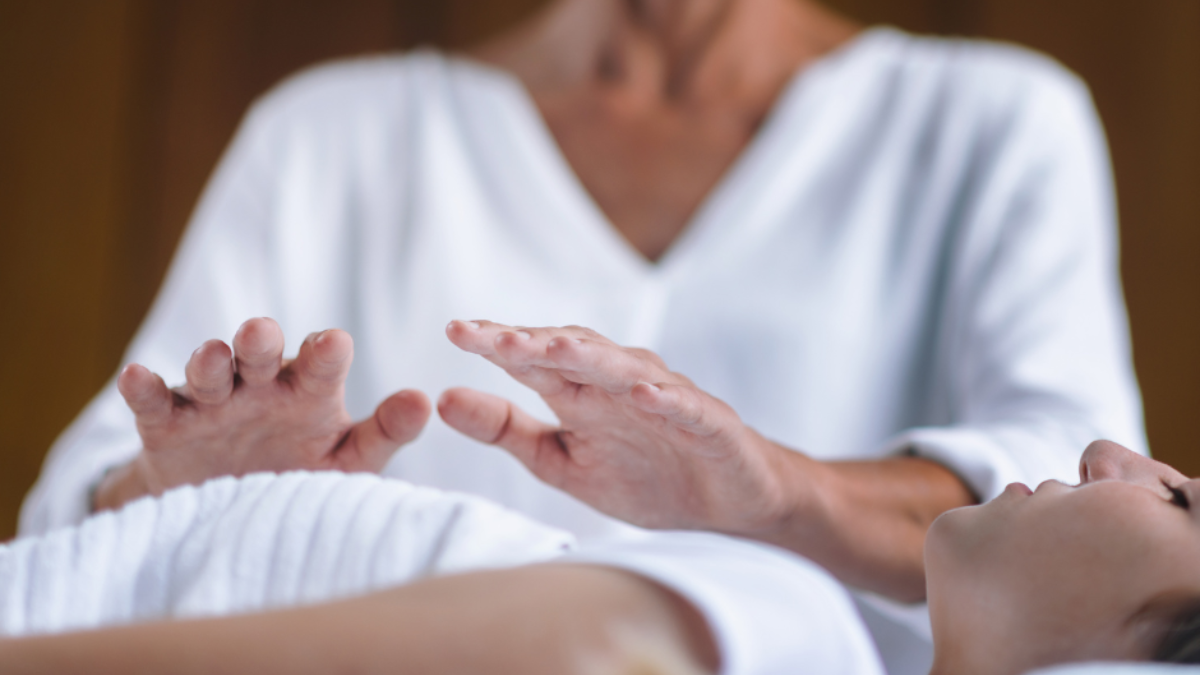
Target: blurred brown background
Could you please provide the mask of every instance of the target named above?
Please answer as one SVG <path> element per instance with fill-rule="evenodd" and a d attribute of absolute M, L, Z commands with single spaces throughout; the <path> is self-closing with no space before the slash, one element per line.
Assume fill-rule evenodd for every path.
<path fill-rule="evenodd" d="M 430 43 L 453 48 L 489 35 L 544 4 L 538 0 L 0 0 L 0 343 L 0 542 L 14 532 L 17 509 L 54 437 L 116 370 L 123 349 L 152 299 L 198 193 L 250 100 L 291 71 L 321 59 Z M 1056 57 L 1089 81 L 1109 135 L 1120 197 L 1124 279 L 1151 444 L 1157 456 L 1191 475 L 1200 474 L 1200 442 L 1191 422 L 1200 414 L 1200 0 L 830 0 L 828 4 L 866 23 L 889 23 L 914 31 L 983 36 L 1024 43 Z"/>

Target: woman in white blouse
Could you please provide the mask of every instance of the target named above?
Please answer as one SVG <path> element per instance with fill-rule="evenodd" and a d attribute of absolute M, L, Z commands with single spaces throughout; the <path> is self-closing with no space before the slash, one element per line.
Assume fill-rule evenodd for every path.
<path fill-rule="evenodd" d="M 1102 135 L 1083 85 L 1053 63 L 1015 48 L 913 37 L 890 29 L 865 29 L 803 0 L 560 0 L 523 25 L 461 58 L 427 52 L 329 65 L 291 79 L 256 105 L 210 184 L 158 301 L 126 357 L 185 386 L 174 398 L 145 369 L 126 370 L 119 383 L 140 417 L 130 416 L 114 381 L 58 442 L 22 514 L 25 534 L 78 521 L 89 512 L 220 471 L 324 467 L 377 470 L 424 484 L 478 493 L 585 537 L 637 535 L 625 524 L 710 529 L 770 541 L 818 561 L 888 616 L 904 612 L 878 596 L 909 602 L 925 598 L 922 546 L 929 522 L 949 508 L 993 498 L 1010 482 L 1071 476 L 1084 443 L 1103 436 L 1146 451 L 1117 275 L 1112 196 Z M 459 351 L 441 337 L 449 320 L 474 316 L 527 326 L 587 325 L 639 368 L 646 384 L 683 387 L 708 435 L 663 438 L 652 461 L 642 461 L 647 418 L 601 404 L 572 408 Z M 493 441 L 470 421 L 505 419 L 506 400 L 546 424 L 558 414 L 564 445 L 586 437 L 600 461 L 565 479 L 501 443 L 561 491 L 538 481 L 513 459 L 467 438 Z M 245 452 L 206 440 L 266 419 L 279 425 Z M 333 325 L 354 335 L 354 367 L 344 333 L 314 333 L 296 362 L 279 370 L 283 345 Z M 279 323 L 252 322 L 227 345 L 210 342 L 187 361 L 200 339 L 230 336 L 250 316 L 273 316 Z M 307 373 L 326 383 L 301 402 L 287 386 Z M 719 500 L 701 499 L 680 479 L 694 471 Z M 431 424 L 426 395 L 451 390 Z M 652 396 L 638 378 L 615 396 Z M 601 468 L 628 470 L 621 490 Z M 705 474 L 711 456 L 737 468 Z"/>

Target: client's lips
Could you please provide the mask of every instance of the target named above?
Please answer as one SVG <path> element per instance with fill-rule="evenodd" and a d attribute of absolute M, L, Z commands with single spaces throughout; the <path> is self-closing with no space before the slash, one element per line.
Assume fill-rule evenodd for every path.
<path fill-rule="evenodd" d="M 1010 492 L 1026 496 L 1032 495 L 1033 491 L 1025 484 L 1018 482 L 1014 482 L 1007 485 L 1004 492 Z"/>

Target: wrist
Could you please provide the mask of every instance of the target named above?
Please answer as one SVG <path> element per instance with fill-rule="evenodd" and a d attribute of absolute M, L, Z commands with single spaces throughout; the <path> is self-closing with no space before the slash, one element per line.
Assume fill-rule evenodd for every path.
<path fill-rule="evenodd" d="M 107 471 L 96 484 L 91 493 L 89 503 L 90 514 L 105 511 L 118 509 L 128 502 L 151 493 L 148 485 L 140 470 L 138 459 L 113 468 Z"/>
<path fill-rule="evenodd" d="M 781 445 L 772 443 L 775 449 L 774 475 L 777 504 L 773 526 L 765 540 L 797 551 L 797 541 L 827 541 L 831 534 L 837 532 L 836 516 L 842 511 L 841 502 L 840 478 L 837 474 L 836 467 Z"/>
<path fill-rule="evenodd" d="M 831 467 L 802 453 L 769 440 L 747 427 L 742 439 L 742 457 L 753 459 L 758 479 L 751 488 L 756 498 L 743 503 L 740 515 L 738 522 L 728 533 L 795 549 L 795 540 L 809 539 L 827 531 L 833 508 L 835 483 Z"/>

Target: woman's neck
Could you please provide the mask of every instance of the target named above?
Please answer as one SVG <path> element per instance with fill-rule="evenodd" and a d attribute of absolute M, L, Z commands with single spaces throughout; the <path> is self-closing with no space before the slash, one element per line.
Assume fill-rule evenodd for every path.
<path fill-rule="evenodd" d="M 678 237 L 701 204 L 749 144 L 785 86 L 810 61 L 848 40 L 858 28 L 803 0 L 561 0 L 520 27 L 469 54 L 514 73 L 529 90 L 552 135 L 577 177 L 618 232 L 649 261 L 658 260 Z"/>
<path fill-rule="evenodd" d="M 735 101 L 764 110 L 769 107 L 782 87 L 800 67 L 849 40 L 860 27 L 806 0 L 560 0 L 519 27 L 470 52 L 474 56 L 514 72 L 536 94 L 598 85 L 622 88 L 637 99 L 703 105 L 711 101 Z"/>
<path fill-rule="evenodd" d="M 966 606 L 960 600 L 952 607 L 941 606 L 935 587 L 931 587 L 929 601 L 934 649 L 934 660 L 929 675 L 1012 675 L 1025 672 L 1037 665 L 1032 663 L 1022 665 L 1018 656 L 1027 653 L 1029 643 L 1028 636 L 1013 635 L 1007 628 L 1010 624 L 1006 619 L 1002 603 Z"/>

